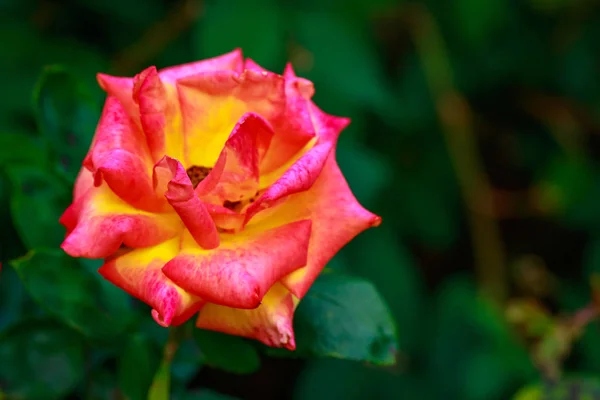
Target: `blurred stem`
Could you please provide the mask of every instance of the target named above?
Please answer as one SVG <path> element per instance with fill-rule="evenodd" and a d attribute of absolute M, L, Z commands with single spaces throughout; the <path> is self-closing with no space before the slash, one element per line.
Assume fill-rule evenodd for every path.
<path fill-rule="evenodd" d="M 570 107 L 558 98 L 538 94 L 534 94 L 527 97 L 523 103 L 524 108 L 534 117 L 544 124 L 559 146 L 560 145 L 568 155 L 577 158 L 586 158 L 584 135 L 584 130 L 575 114 Z"/>
<path fill-rule="evenodd" d="M 198 18 L 201 14 L 202 10 L 202 1 L 198 0 L 181 0 L 164 19 L 151 26 L 136 42 L 124 49 L 116 55 L 113 61 L 112 70 L 117 73 L 125 74 L 137 71 L 145 67 L 148 62 L 162 52 L 171 42 L 188 29 Z"/>
<path fill-rule="evenodd" d="M 158 370 L 155 375 L 148 394 L 148 400 L 166 400 L 170 398 L 170 392 L 171 374 L 170 372 L 172 361 L 176 353 L 180 343 L 185 334 L 185 324 L 178 327 L 171 327 L 170 330 L 168 339 L 164 347 L 162 360 Z"/>
<path fill-rule="evenodd" d="M 480 204 L 492 206 L 493 202 L 493 194 L 478 153 L 477 145 L 472 126 L 472 113 L 466 101 L 456 89 L 453 80 L 453 73 L 444 41 L 434 20 L 424 6 L 415 5 L 411 30 L 418 55 L 422 64 L 432 97 L 436 103 L 436 108 L 444 136 L 464 200 L 467 206 L 467 215 L 473 243 L 476 273 L 481 292 L 499 304 L 503 304 L 507 297 L 508 286 L 503 245 L 497 222 L 492 216 L 477 213 Z"/>

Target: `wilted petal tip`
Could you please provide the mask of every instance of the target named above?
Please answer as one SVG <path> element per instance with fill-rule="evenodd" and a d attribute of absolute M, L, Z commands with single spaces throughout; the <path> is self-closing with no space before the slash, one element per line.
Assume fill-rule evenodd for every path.
<path fill-rule="evenodd" d="M 284 70 L 284 77 L 287 79 L 291 79 L 296 78 L 296 75 L 291 62 L 287 62 L 285 67 Z"/>
<path fill-rule="evenodd" d="M 370 226 L 373 227 L 377 227 L 381 224 L 382 220 L 382 218 L 381 217 L 377 215 L 373 215 L 373 216 L 371 220 Z"/>
<path fill-rule="evenodd" d="M 151 314 L 153 318 L 159 325 L 164 327 L 167 328 L 171 326 L 171 324 L 173 317 L 170 313 L 164 316 L 159 313 L 156 309 L 152 309 Z"/>

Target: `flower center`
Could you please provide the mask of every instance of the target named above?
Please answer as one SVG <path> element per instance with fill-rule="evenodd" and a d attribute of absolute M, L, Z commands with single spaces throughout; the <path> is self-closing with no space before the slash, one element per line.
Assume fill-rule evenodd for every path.
<path fill-rule="evenodd" d="M 261 192 L 257 191 L 252 197 L 244 199 L 242 199 L 238 201 L 233 201 L 225 200 L 223 204 L 223 207 L 227 208 L 233 211 L 239 212 L 243 209 L 248 205 L 252 203 L 260 196 Z"/>
<path fill-rule="evenodd" d="M 212 168 L 200 166 L 196 166 L 194 165 L 186 170 L 187 174 L 191 181 L 194 189 L 195 189 L 200 182 L 207 177 L 210 172 L 211 172 Z"/>

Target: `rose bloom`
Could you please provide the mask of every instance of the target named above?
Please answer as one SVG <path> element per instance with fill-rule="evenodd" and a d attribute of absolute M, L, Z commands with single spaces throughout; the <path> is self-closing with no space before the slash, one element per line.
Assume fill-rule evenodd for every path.
<path fill-rule="evenodd" d="M 381 222 L 379 217 L 364 209 L 353 196 L 335 160 L 335 148 L 338 135 L 350 120 L 325 114 L 311 100 L 314 90 L 311 81 L 297 77 L 289 64 L 283 75 L 268 72 L 237 50 L 219 57 L 159 70 L 152 66 L 130 79 L 99 74 L 98 82 L 108 95 L 89 151 L 75 183 L 73 202 L 60 219 L 68 231 L 62 247 L 72 257 L 105 258 L 100 274 L 113 283 L 151 306 L 154 319 L 162 326 L 179 325 L 198 313 L 196 327 L 257 339 L 270 346 L 295 348 L 292 322 L 294 310 L 327 262 L 358 233 Z"/>

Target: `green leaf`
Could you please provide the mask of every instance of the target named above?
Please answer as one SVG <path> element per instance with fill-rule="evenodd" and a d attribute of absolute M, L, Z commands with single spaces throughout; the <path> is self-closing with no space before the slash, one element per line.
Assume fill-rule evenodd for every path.
<path fill-rule="evenodd" d="M 75 260 L 58 250 L 37 250 L 20 259 L 15 260 L 12 264 L 31 296 L 43 307 L 61 319 L 68 325 L 90 337 L 107 340 L 117 335 L 126 328 L 129 321 L 130 315 L 124 314 L 122 309 L 113 310 L 101 295 L 101 289 L 96 277 L 87 271 Z"/>
<path fill-rule="evenodd" d="M 411 371 L 405 370 L 401 367 L 397 369 L 377 368 L 346 360 L 332 359 L 321 359 L 311 361 L 303 370 L 299 377 L 294 389 L 294 400 L 310 400 L 343 399 L 353 400 L 366 399 L 397 399 L 401 400 L 442 399 L 447 400 L 451 397 L 435 397 L 431 395 L 432 385 L 424 379 L 421 373 L 415 373 L 416 368 Z"/>
<path fill-rule="evenodd" d="M 21 164 L 43 166 L 47 165 L 48 159 L 48 152 L 44 145 L 39 139 L 24 133 L 10 133 L 4 132 L 0 134 L 0 168 L 12 164 Z"/>
<path fill-rule="evenodd" d="M 146 399 L 154 377 L 159 367 L 161 360 L 161 351 L 151 339 L 146 338 L 139 333 L 130 337 L 126 344 L 122 355 L 119 357 L 117 367 L 117 377 L 120 390 L 131 400 L 142 400 Z"/>
<path fill-rule="evenodd" d="M 242 338 L 211 331 L 199 329 L 194 329 L 193 334 L 203 356 L 204 362 L 210 366 L 238 374 L 246 374 L 254 372 L 260 367 L 260 360 L 256 349 L 246 340 Z"/>
<path fill-rule="evenodd" d="M 98 273 L 98 269 L 103 265 L 104 260 L 100 259 L 88 259 L 82 258 L 77 260 L 82 273 L 94 279 L 97 283 L 97 292 L 96 297 L 102 300 L 102 304 L 105 309 L 110 311 L 111 316 L 119 326 L 128 326 L 134 322 L 134 308 L 132 304 L 132 297 L 125 291 L 104 278 Z M 145 311 L 144 317 L 146 320 L 147 314 Z M 156 342 L 161 343 L 161 341 Z"/>
<path fill-rule="evenodd" d="M 180 397 L 180 400 L 236 400 L 237 398 L 210 390 L 206 389 L 201 389 L 203 390 L 192 391 L 185 394 L 184 396 Z"/>
<path fill-rule="evenodd" d="M 83 357 L 84 345 L 80 336 L 65 327 L 60 326 L 48 321 L 31 321 L 19 324 L 0 336 L 0 381 L 4 383 L 2 388 L 10 398 L 39 399 L 44 400 L 62 398 L 75 387 L 84 374 L 84 361 Z"/>
<path fill-rule="evenodd" d="M 242 48 L 245 57 L 251 58 L 265 68 L 275 71 L 283 69 L 285 58 L 285 19 L 275 0 L 262 0 L 249 2 L 244 0 L 221 0 L 206 3 L 205 22 L 197 25 L 196 36 L 196 45 L 200 52 L 201 58 L 212 57 L 229 52 L 238 47 Z"/>
<path fill-rule="evenodd" d="M 0 262 L 5 262 L 15 258 L 25 253 L 26 250 L 20 238 L 14 223 L 10 210 L 11 185 L 4 173 L 0 172 L 0 223 L 3 227 L 0 231 Z"/>
<path fill-rule="evenodd" d="M 186 384 L 194 377 L 198 370 L 203 364 L 199 361 L 203 358 L 194 339 L 190 338 L 181 342 L 171 364 L 171 373 L 173 378 L 178 381 Z"/>
<path fill-rule="evenodd" d="M 69 203 L 70 192 L 64 183 L 54 176 L 49 174 L 43 170 L 27 166 L 12 166 L 5 171 L 12 185 L 10 200 L 12 219 L 22 241 L 29 248 L 46 247 L 57 248 L 64 238 L 64 228 L 59 224 L 59 219 Z"/>
<path fill-rule="evenodd" d="M 589 400 L 600 397 L 600 380 L 596 377 L 567 377 L 555 383 L 545 383 L 529 385 L 518 391 L 513 398 L 513 400 Z"/>
<path fill-rule="evenodd" d="M 367 362 L 378 365 L 393 365 L 396 361 L 397 339 L 394 321 L 386 305 L 380 295 L 372 284 L 363 280 L 335 273 L 324 273 L 318 278 L 300 304 L 295 314 L 294 325 L 298 355 L 323 356 Z"/>
<path fill-rule="evenodd" d="M 88 400 L 101 400 L 113 398 L 115 390 L 118 386 L 114 369 L 107 366 L 103 366 L 96 368 L 89 372 L 89 383 L 84 388 Z"/>
<path fill-rule="evenodd" d="M 23 286 L 13 269 L 4 267 L 5 268 L 0 267 L 0 332 L 5 328 L 12 324 L 22 317 L 23 310 L 24 290 Z"/>
<path fill-rule="evenodd" d="M 45 69 L 37 85 L 34 98 L 39 128 L 41 132 L 53 148 L 60 170 L 73 180 L 76 176 L 92 140 L 100 113 L 91 95 L 81 83 L 70 73 L 62 67 L 54 66 Z"/>
<path fill-rule="evenodd" d="M 483 46 L 492 35 L 505 25 L 509 8 L 504 0 L 490 0 L 483 2 L 476 0 L 459 0 L 454 2 L 454 7 L 452 8 L 456 13 L 455 18 L 456 28 L 463 38 L 463 43 L 475 47 Z"/>
<path fill-rule="evenodd" d="M 423 319 L 426 302 L 425 290 L 419 270 L 409 251 L 401 242 L 397 236 L 393 226 L 384 222 L 380 227 L 363 233 L 353 240 L 346 248 L 349 253 L 347 264 L 349 272 L 354 273 L 367 279 L 375 285 L 387 303 L 400 329 L 399 338 L 399 345 L 402 352 L 409 352 L 417 347 L 422 338 L 422 327 L 420 323 Z M 378 268 L 373 268 L 374 264 Z"/>

